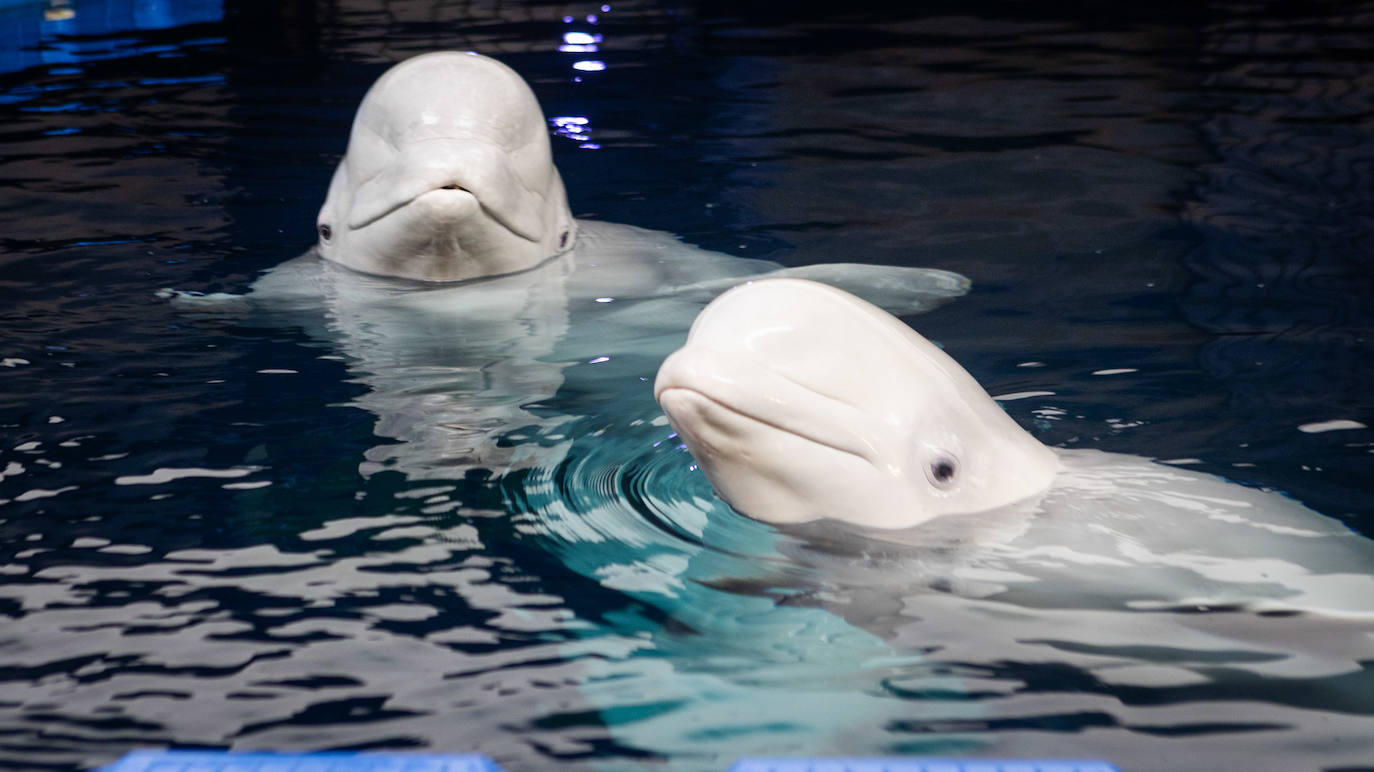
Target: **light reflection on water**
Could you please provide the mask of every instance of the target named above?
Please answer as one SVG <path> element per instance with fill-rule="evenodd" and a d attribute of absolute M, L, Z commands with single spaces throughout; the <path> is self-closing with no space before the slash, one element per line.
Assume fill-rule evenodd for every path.
<path fill-rule="evenodd" d="M 773 18 L 646 4 L 343 4 L 314 17 L 266 20 L 225 14 L 50 35 L 9 52 L 0 88 L 6 303 L 0 305 L 0 662 L 0 765 L 19 768 L 89 768 L 134 746 L 171 744 L 249 749 L 425 748 L 489 752 L 513 769 L 723 768 L 739 753 L 971 752 L 1111 756 L 1125 768 L 1182 768 L 1202 762 L 1301 768 L 1370 758 L 1370 679 L 1342 625 L 1299 617 L 1139 612 L 1124 633 L 1120 611 L 1018 607 L 878 582 L 883 554 L 811 556 L 793 539 L 725 511 L 656 418 L 646 385 L 655 362 L 602 352 L 578 361 L 558 394 L 539 394 L 507 441 L 550 460 L 501 479 L 471 468 L 415 480 L 384 461 L 403 456 L 367 406 L 369 389 L 318 328 L 183 317 L 152 295 L 158 287 L 241 289 L 255 272 L 301 251 L 358 97 L 388 61 L 438 47 L 498 54 L 530 78 L 551 116 L 560 166 L 578 214 L 672 231 L 721 251 L 798 262 L 845 260 L 940 266 L 972 276 L 974 293 L 914 323 L 943 343 L 1049 443 L 1162 457 L 1280 490 L 1370 533 L 1369 430 L 1303 431 L 1342 420 L 1371 426 L 1368 141 L 1370 10 L 1310 11 L 1312 18 L 1248 16 L 1239 9 L 1103 20 L 980 13 Z M 431 380 L 456 395 L 482 393 L 486 372 L 449 372 Z M 590 57 L 559 45 L 596 45 L 602 73 L 572 69 Z"/>

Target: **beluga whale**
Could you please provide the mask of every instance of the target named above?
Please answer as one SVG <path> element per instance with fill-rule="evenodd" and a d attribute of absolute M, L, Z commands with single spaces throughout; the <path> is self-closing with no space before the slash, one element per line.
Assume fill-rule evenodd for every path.
<path fill-rule="evenodd" d="M 736 258 L 688 247 L 669 235 L 624 225 L 573 219 L 560 173 L 554 166 L 548 127 L 535 95 L 519 74 L 497 60 L 472 52 L 440 51 L 399 62 L 380 76 L 363 97 L 316 222 L 318 242 L 306 259 L 321 259 L 364 274 L 442 284 L 516 274 L 554 260 L 574 274 L 590 273 L 589 283 L 631 294 L 716 293 L 744 278 L 769 273 L 814 279 L 845 288 L 897 313 L 923 310 L 935 296 L 944 299 L 964 292 L 969 282 L 956 274 L 931 269 L 844 263 L 787 268 L 765 261 Z M 254 294 L 267 295 L 278 288 L 259 281 Z"/>
<path fill-rule="evenodd" d="M 1134 456 L 1084 449 L 1051 449 L 1022 429 L 952 357 L 892 315 L 840 289 L 798 279 L 762 279 L 729 290 L 705 308 L 692 325 L 686 344 L 661 363 L 653 391 L 673 430 L 720 498 L 744 516 L 785 528 L 801 524 L 850 527 L 855 538 L 905 545 L 912 560 L 892 581 L 909 581 L 938 561 L 941 584 L 1003 599 L 1036 596 L 1035 605 L 1079 604 L 1136 609 L 1185 606 L 1318 611 L 1374 620 L 1374 540 L 1285 496 Z"/>
<path fill-rule="evenodd" d="M 188 311 L 249 315 L 267 326 L 291 326 L 336 349 L 348 364 L 351 379 L 368 387 L 350 403 L 377 415 L 376 434 L 390 440 L 368 452 L 363 474 L 388 466 L 412 479 L 461 477 L 475 467 L 497 474 L 529 463 L 528 455 L 556 456 L 559 440 L 500 441 L 518 428 L 522 437 L 556 435 L 567 414 L 544 404 L 574 371 L 595 379 L 581 391 L 601 395 L 608 407 L 623 403 L 617 390 L 639 387 L 666 353 L 679 345 L 697 311 L 726 288 L 759 276 L 796 276 L 834 284 L 898 314 L 921 313 L 966 293 L 970 282 L 958 273 L 928 268 L 831 263 L 791 267 L 699 249 L 666 234 L 629 225 L 574 219 L 551 149 L 550 130 L 532 90 L 514 70 L 494 59 L 470 52 L 442 51 L 409 58 L 386 70 L 364 95 L 316 221 L 316 244 L 303 254 L 264 272 L 244 294 L 163 291 Z"/>

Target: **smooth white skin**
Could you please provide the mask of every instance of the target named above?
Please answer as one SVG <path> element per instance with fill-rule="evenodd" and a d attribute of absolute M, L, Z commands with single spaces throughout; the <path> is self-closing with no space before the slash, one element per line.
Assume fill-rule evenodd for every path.
<path fill-rule="evenodd" d="M 452 281 L 519 272 L 572 247 L 576 232 L 561 179 L 553 164 L 545 119 L 531 90 L 515 71 L 493 59 L 465 52 L 438 52 L 415 57 L 393 66 L 370 87 L 355 115 L 346 153 L 338 166 L 317 219 L 318 251 L 323 257 L 364 273 L 429 281 Z"/>
<path fill-rule="evenodd" d="M 1019 427 L 953 359 L 891 315 L 850 294 L 819 283 L 794 279 L 764 279 L 736 287 L 711 303 L 695 320 L 685 346 L 664 360 L 653 388 L 661 408 L 721 497 L 741 513 L 765 522 L 788 523 L 829 518 L 884 529 L 913 527 L 938 516 L 985 511 L 1034 496 L 1048 489 L 1060 465 L 1055 454 Z"/>

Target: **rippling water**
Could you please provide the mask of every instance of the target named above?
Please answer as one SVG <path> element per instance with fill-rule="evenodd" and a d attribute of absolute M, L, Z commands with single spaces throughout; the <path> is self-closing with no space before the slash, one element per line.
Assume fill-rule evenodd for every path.
<path fill-rule="evenodd" d="M 893 580 L 884 546 L 861 542 L 827 548 L 737 517 L 716 500 L 660 418 L 647 388 L 652 356 L 555 368 L 553 385 L 456 367 L 469 352 L 442 348 L 409 397 L 500 397 L 521 405 L 529 423 L 495 430 L 526 461 L 506 476 L 465 463 L 445 477 L 442 451 L 381 420 L 378 379 L 320 324 L 187 316 L 154 295 L 158 287 L 241 291 L 257 272 L 303 252 L 357 99 L 389 62 L 438 47 L 496 54 L 528 77 L 553 121 L 555 152 L 577 214 L 672 232 L 712 250 L 797 264 L 843 260 L 947 268 L 972 278 L 971 294 L 911 322 L 954 354 L 997 396 L 1047 443 L 1156 457 L 1283 493 L 1374 537 L 1374 435 L 1374 423 L 1372 331 L 1374 6 L 1355 3 L 1275 7 L 1221 2 L 1170 12 L 1091 4 L 1076 10 L 962 3 L 897 13 L 860 5 L 688 3 L 195 2 L 54 1 L 0 6 L 0 293 L 0 766 L 15 769 L 91 769 L 134 747 L 478 750 L 515 769 L 722 769 L 743 753 L 950 753 L 1110 757 L 1124 769 L 1345 768 L 1374 759 L 1374 647 L 1362 622 L 1221 612 L 1132 614 L 1115 608 L 992 605 L 941 586 L 938 560 L 913 585 Z"/>

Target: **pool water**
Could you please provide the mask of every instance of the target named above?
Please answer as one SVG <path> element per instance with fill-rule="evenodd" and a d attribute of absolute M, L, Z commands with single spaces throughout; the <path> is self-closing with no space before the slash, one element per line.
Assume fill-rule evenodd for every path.
<path fill-rule="evenodd" d="M 359 98 L 390 62 L 431 49 L 472 49 L 501 58 L 529 79 L 550 119 L 555 154 L 576 215 L 666 231 L 709 250 L 795 265 L 845 261 L 943 268 L 971 278 L 969 295 L 907 321 L 947 349 L 1047 445 L 1141 455 L 1287 495 L 1374 538 L 1374 116 L 1374 3 L 1199 3 L 1175 10 L 1109 4 L 936 3 L 898 12 L 879 4 L 661 2 L 517 3 L 54 0 L 0 4 L 0 551 L 0 768 L 92 769 L 136 747 L 479 751 L 513 770 L 717 770 L 741 755 L 899 754 L 1106 757 L 1125 769 L 1348 769 L 1374 760 L 1374 628 L 1365 618 L 1267 617 L 1236 609 L 1141 615 L 1124 609 L 992 606 L 956 592 L 872 579 L 862 545 L 809 553 L 801 539 L 731 514 L 671 436 L 652 401 L 653 355 L 561 360 L 556 346 L 528 356 L 536 372 L 514 379 L 457 326 L 454 345 L 404 351 L 417 380 L 393 378 L 317 321 L 188 313 L 155 294 L 161 288 L 232 292 L 311 246 L 315 216 Z M 420 420 L 435 406 L 505 405 L 509 426 Z M 520 460 L 505 474 L 452 451 L 469 428 Z M 663 354 L 686 329 L 636 343 Z"/>

